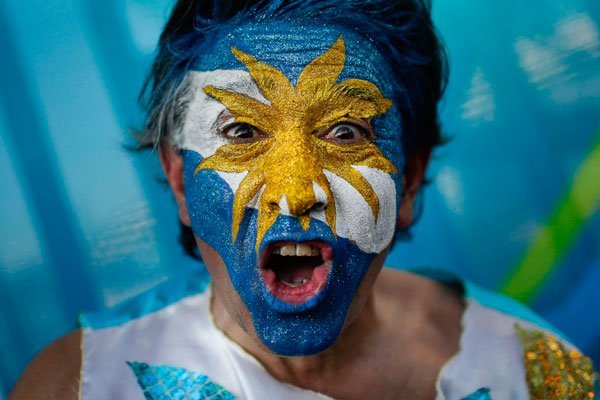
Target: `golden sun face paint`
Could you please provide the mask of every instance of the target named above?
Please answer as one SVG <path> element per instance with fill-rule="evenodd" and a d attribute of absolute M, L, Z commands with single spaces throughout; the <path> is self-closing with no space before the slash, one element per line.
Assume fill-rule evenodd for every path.
<path fill-rule="evenodd" d="M 199 164 L 195 172 L 205 169 L 227 172 L 247 172 L 235 194 L 233 208 L 232 234 L 234 242 L 247 206 L 263 187 L 259 202 L 256 247 L 257 251 L 265 234 L 275 221 L 283 207 L 298 219 L 304 230 L 309 228 L 310 212 L 317 202 L 314 184 L 325 193 L 327 204 L 325 212 L 327 222 L 335 234 L 336 218 L 335 202 L 324 170 L 330 171 L 351 184 L 368 203 L 376 221 L 379 213 L 379 200 L 371 185 L 353 166 L 364 166 L 390 173 L 397 172 L 396 168 L 370 140 L 362 140 L 346 143 L 324 140 L 315 134 L 350 119 L 368 119 L 385 113 L 392 104 L 373 83 L 360 79 L 349 79 L 336 83 L 345 63 L 345 47 L 341 36 L 327 51 L 309 63 L 301 73 L 295 87 L 282 72 L 235 48 L 231 49 L 236 58 L 245 65 L 269 105 L 242 94 L 212 86 L 204 87 L 205 93 L 222 103 L 233 114 L 236 123 L 245 123 L 260 130 L 265 137 L 246 143 L 233 143 L 222 146 L 212 155 Z"/>

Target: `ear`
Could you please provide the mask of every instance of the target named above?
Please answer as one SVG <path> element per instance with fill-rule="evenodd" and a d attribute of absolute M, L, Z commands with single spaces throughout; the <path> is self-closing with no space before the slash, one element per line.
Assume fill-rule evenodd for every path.
<path fill-rule="evenodd" d="M 398 214 L 398 229 L 405 229 L 409 227 L 413 220 L 414 202 L 417 194 L 425 178 L 425 174 L 429 161 L 431 153 L 431 149 L 415 151 L 412 155 L 407 155 L 402 178 L 402 194 L 401 203 Z"/>
<path fill-rule="evenodd" d="M 179 217 L 183 224 L 189 227 L 190 225 L 190 220 L 188 212 L 184 190 L 183 167 L 183 161 L 181 156 L 177 150 L 171 145 L 167 143 L 161 143 L 159 146 L 159 156 L 162 167 L 175 199 L 178 207 Z"/>

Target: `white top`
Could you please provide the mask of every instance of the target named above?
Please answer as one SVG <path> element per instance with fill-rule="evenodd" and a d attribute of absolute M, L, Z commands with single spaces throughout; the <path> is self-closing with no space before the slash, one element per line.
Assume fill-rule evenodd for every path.
<path fill-rule="evenodd" d="M 256 359 L 227 337 L 215 326 L 210 311 L 211 289 L 207 288 L 203 293 L 192 295 L 154 312 L 116 326 L 98 329 L 84 328 L 81 395 L 84 400 L 117 399 L 144 399 L 144 388 L 157 399 L 230 398 L 253 400 L 276 399 L 295 400 L 328 399 L 328 396 L 282 383 L 273 378 Z M 459 400 L 484 387 L 489 388 L 492 400 L 516 400 L 529 398 L 523 363 L 523 351 L 514 329 L 515 322 L 527 329 L 541 329 L 530 323 L 484 306 L 474 300 L 466 300 L 467 306 L 462 319 L 463 331 L 460 342 L 460 350 L 442 369 L 437 381 L 437 400 Z M 206 396 L 186 397 L 190 380 L 197 382 L 196 390 L 211 381 L 216 384 L 204 394 L 216 393 L 215 397 Z M 137 368 L 141 384 L 136 377 L 135 368 Z"/>

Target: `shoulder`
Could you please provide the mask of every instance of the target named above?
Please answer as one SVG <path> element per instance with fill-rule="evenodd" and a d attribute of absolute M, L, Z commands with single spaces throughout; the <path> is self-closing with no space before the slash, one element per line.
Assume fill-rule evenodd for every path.
<path fill-rule="evenodd" d="M 8 399 L 10 400 L 33 399 L 42 398 L 52 400 L 75 399 L 79 398 L 79 385 L 81 362 L 81 331 L 77 330 L 57 340 L 41 351 L 33 360 L 21 376 Z"/>
<path fill-rule="evenodd" d="M 402 320 L 411 322 L 413 326 L 421 328 L 427 327 L 429 337 L 438 336 L 438 343 L 444 343 L 453 348 L 453 343 L 459 340 L 461 320 L 465 307 L 460 286 L 450 285 L 409 272 L 385 268 L 381 273 L 374 287 L 377 308 L 384 314 L 391 318 L 395 329 L 403 329 Z"/>
<path fill-rule="evenodd" d="M 198 290 L 198 282 L 183 282 L 178 286 L 174 283 L 157 287 L 113 308 L 82 316 L 82 349 L 81 396 L 86 399 L 121 398 L 125 399 L 138 398 L 148 383 L 139 379 L 155 379 L 161 374 L 179 373 L 176 371 L 212 371 L 207 363 L 215 363 L 214 336 L 211 326 L 209 308 L 210 290 L 203 286 Z"/>
<path fill-rule="evenodd" d="M 386 299 L 389 304 L 396 305 L 411 305 L 425 311 L 432 319 L 451 321 L 453 326 L 460 321 L 465 307 L 463 299 L 463 289 L 460 283 L 454 282 L 443 282 L 413 273 L 385 267 L 381 272 L 375 285 L 375 291 L 381 298 Z M 395 309 L 399 313 L 402 309 Z"/>
<path fill-rule="evenodd" d="M 553 393 L 552 398 L 558 397 L 559 393 L 569 394 L 566 398 L 586 398 L 594 391 L 593 370 L 592 360 L 585 356 L 557 331 L 549 328 L 547 323 L 541 321 L 540 317 L 528 318 L 526 314 L 533 313 L 521 305 L 512 307 L 517 315 L 513 314 L 502 303 L 500 309 L 492 304 L 483 304 L 475 298 L 469 298 L 467 302 L 468 306 L 463 317 L 463 333 L 461 339 L 461 350 L 449 364 L 442 378 L 442 387 L 449 393 L 464 393 L 475 388 L 468 386 L 470 378 L 476 377 L 479 386 L 488 388 L 501 398 L 547 398 L 547 394 Z"/>
<path fill-rule="evenodd" d="M 460 348 L 445 365 L 439 376 L 439 389 L 448 399 L 465 397 L 483 387 L 491 390 L 492 397 L 517 399 L 526 398 L 544 398 L 543 393 L 568 393 L 571 398 L 582 398 L 594 392 L 594 375 L 592 362 L 577 349 L 556 329 L 530 309 L 517 301 L 497 293 L 479 287 L 471 282 L 434 271 L 425 271 L 424 276 L 398 271 L 384 270 L 379 281 L 379 290 L 398 303 L 407 296 L 435 311 L 428 316 L 441 322 L 433 328 L 447 329 L 451 325 L 440 323 L 451 315 L 450 322 L 460 321 Z M 463 307 L 456 306 L 462 303 Z"/>

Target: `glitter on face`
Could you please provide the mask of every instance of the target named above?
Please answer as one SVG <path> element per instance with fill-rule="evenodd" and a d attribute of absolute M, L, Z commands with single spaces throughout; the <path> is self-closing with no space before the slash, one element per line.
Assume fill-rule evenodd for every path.
<path fill-rule="evenodd" d="M 363 38 L 338 28 L 277 23 L 245 25 L 215 38 L 210 48 L 201 49 L 203 56 L 187 78 L 191 83 L 188 113 L 182 131 L 174 136 L 174 143 L 183 149 L 186 200 L 194 234 L 220 253 L 232 283 L 250 314 L 258 336 L 267 347 L 280 355 L 305 355 L 318 353 L 333 344 L 343 327 L 347 312 L 361 282 L 375 256 L 386 248 L 393 238 L 401 183 L 400 173 L 404 163 L 400 133 L 400 115 L 388 99 L 392 93 L 385 61 Z M 347 143 L 324 140 L 313 134 L 313 130 L 327 129 L 345 118 L 367 121 L 372 127 L 374 137 Z M 290 271 L 293 262 L 278 254 L 265 261 L 265 251 L 292 244 L 306 255 L 308 245 L 327 250 L 328 258 Z M 261 132 L 260 140 L 230 142 L 223 134 L 233 121 L 245 123 Z M 291 282 L 290 288 L 280 286 Z"/>
<path fill-rule="evenodd" d="M 537 330 L 526 330 L 517 325 L 516 331 L 524 350 L 524 359 L 526 371 L 526 378 L 529 388 L 530 395 L 533 400 L 552 399 L 577 400 L 594 399 L 593 366 L 591 360 L 576 350 L 569 350 L 556 338 Z"/>
<path fill-rule="evenodd" d="M 288 211 L 299 219 L 304 230 L 308 230 L 310 212 L 318 201 L 312 184 L 317 184 L 325 193 L 327 204 L 324 208 L 327 222 L 335 233 L 335 204 L 324 170 L 330 171 L 351 184 L 369 204 L 376 220 L 379 212 L 379 200 L 369 182 L 352 166 L 366 166 L 388 173 L 398 172 L 393 164 L 381 154 L 377 146 L 367 140 L 349 143 L 339 143 L 323 140 L 313 134 L 350 119 L 366 119 L 382 114 L 391 106 L 391 102 L 383 97 L 375 85 L 365 80 L 353 79 L 336 83 L 345 63 L 345 49 L 341 36 L 329 50 L 308 64 L 301 73 L 295 89 L 283 73 L 236 49 L 231 49 L 235 56 L 247 67 L 270 106 L 239 93 L 210 86 L 204 88 L 205 93 L 221 102 L 232 113 L 237 123 L 246 123 L 261 130 L 266 135 L 264 139 L 242 143 L 233 143 L 220 147 L 215 154 L 198 165 L 196 172 L 206 169 L 228 172 L 247 172 L 235 195 L 232 231 L 234 242 L 246 207 L 259 191 L 264 188 L 260 198 L 257 243 L 257 252 L 265 234 L 278 217 L 281 207 L 273 207 L 285 196 Z"/>

